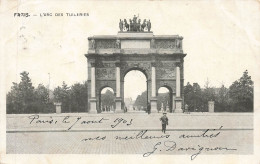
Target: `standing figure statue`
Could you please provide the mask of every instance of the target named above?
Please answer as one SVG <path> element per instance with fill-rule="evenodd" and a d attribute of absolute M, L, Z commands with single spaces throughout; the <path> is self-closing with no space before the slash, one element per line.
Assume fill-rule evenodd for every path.
<path fill-rule="evenodd" d="M 91 49 L 95 49 L 95 40 L 92 38 L 89 43 L 89 48 Z"/>
<path fill-rule="evenodd" d="M 137 27 L 137 31 L 140 32 L 141 30 L 141 19 L 138 19 Z"/>
<path fill-rule="evenodd" d="M 141 31 L 145 31 L 144 30 L 146 26 L 146 18 L 145 20 L 144 18 L 143 23 L 141 26 Z"/>
<path fill-rule="evenodd" d="M 116 49 L 120 49 L 120 40 L 118 38 L 116 41 L 115 47 Z"/>
<path fill-rule="evenodd" d="M 174 47 L 179 48 L 180 48 L 180 40 L 178 39 L 176 39 L 176 46 Z"/>
<path fill-rule="evenodd" d="M 134 27 L 134 25 L 131 19 L 129 19 L 130 24 L 130 28 L 129 31 L 133 31 Z"/>
<path fill-rule="evenodd" d="M 129 31 L 129 24 L 128 24 L 126 19 L 124 19 L 124 23 L 126 31 Z"/>
<path fill-rule="evenodd" d="M 137 23 L 137 18 L 135 14 L 133 18 L 133 23 Z"/>
<path fill-rule="evenodd" d="M 123 22 L 120 18 L 119 27 L 119 28 L 122 33 L 123 29 Z"/>
<path fill-rule="evenodd" d="M 151 28 L 151 24 L 150 19 L 147 23 L 148 32 L 150 32 Z"/>
<path fill-rule="evenodd" d="M 155 39 L 151 39 L 150 46 L 153 50 L 154 49 L 156 48 L 155 45 Z"/>

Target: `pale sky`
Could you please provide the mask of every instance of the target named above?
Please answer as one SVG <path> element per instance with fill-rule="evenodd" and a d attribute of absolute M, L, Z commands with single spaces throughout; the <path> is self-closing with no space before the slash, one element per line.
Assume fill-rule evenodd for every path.
<path fill-rule="evenodd" d="M 184 71 L 185 85 L 188 81 L 189 83 L 198 82 L 202 88 L 208 78 L 211 86 L 220 87 L 222 83 L 228 86 L 241 77 L 243 72 L 247 69 L 254 80 L 259 79 L 259 74 L 260 66 L 259 62 L 260 46 L 260 15 L 258 13 L 260 5 L 257 1 L 250 0 L 246 1 L 202 1 L 155 1 L 143 2 L 135 1 L 131 2 L 125 1 L 111 1 L 107 2 L 101 1 L 96 2 L 92 1 L 88 2 L 80 1 L 76 3 L 69 1 L 58 1 L 59 5 L 54 2 L 29 1 L 18 4 L 16 1 L 10 2 L 8 6 L 1 15 L 1 22 L 8 22 L 8 25 L 3 23 L 1 37 L 2 35 L 4 48 L 3 56 L 5 63 L 6 92 L 10 90 L 12 82 L 20 82 L 19 74 L 23 71 L 28 71 L 35 87 L 40 83 L 48 85 L 48 72 L 51 76 L 51 88 L 61 85 L 63 80 L 69 85 L 87 80 L 87 60 L 84 55 L 87 53 L 88 47 L 87 37 L 95 35 L 116 35 L 119 30 L 118 25 L 119 19 L 127 19 L 132 18 L 134 14 L 139 14 L 141 19 L 150 19 L 152 23 L 152 30 L 155 35 L 179 35 L 184 37 L 183 44 L 183 50 L 187 55 L 184 60 Z M 79 13 L 77 12 L 89 13 L 89 17 L 55 17 L 54 14 L 58 12 L 65 13 L 70 12 Z M 35 17 L 21 18 L 13 17 L 13 12 L 29 12 L 31 15 L 36 14 L 39 15 Z M 39 14 L 46 12 L 52 13 L 53 17 L 40 17 Z"/>

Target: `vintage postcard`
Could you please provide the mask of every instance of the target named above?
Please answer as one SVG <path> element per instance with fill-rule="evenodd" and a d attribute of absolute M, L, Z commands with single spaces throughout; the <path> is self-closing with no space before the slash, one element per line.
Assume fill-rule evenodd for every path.
<path fill-rule="evenodd" d="M 89 1 L 16 1 L 1 2 L 1 146 L 0 163 L 173 163 L 259 163 L 260 142 L 259 127 L 259 102 L 260 38 L 260 2 L 254 0 L 208 1 L 204 0 L 196 1 Z"/>

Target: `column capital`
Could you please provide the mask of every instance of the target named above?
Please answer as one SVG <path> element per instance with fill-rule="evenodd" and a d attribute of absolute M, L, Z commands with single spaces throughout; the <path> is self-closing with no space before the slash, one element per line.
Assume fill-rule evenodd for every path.
<path fill-rule="evenodd" d="M 115 64 L 116 67 L 121 67 L 121 65 L 120 61 L 116 61 Z"/>
<path fill-rule="evenodd" d="M 151 61 L 151 66 L 154 67 L 158 66 L 157 65 L 157 64 L 154 60 L 152 63 Z"/>
<path fill-rule="evenodd" d="M 176 67 L 181 67 L 182 65 L 182 63 L 181 62 L 177 62 L 176 65 Z"/>
<path fill-rule="evenodd" d="M 96 67 L 97 63 L 96 65 L 96 62 L 90 62 L 91 67 Z"/>

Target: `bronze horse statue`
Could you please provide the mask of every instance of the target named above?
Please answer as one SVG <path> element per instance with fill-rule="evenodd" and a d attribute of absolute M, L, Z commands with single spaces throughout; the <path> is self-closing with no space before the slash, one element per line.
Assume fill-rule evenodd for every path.
<path fill-rule="evenodd" d="M 129 24 L 128 24 L 126 19 L 124 19 L 124 24 L 127 31 L 129 31 Z"/>
<path fill-rule="evenodd" d="M 144 30 L 146 26 L 146 19 L 144 19 L 142 24 L 141 27 L 141 31 L 145 31 Z"/>

